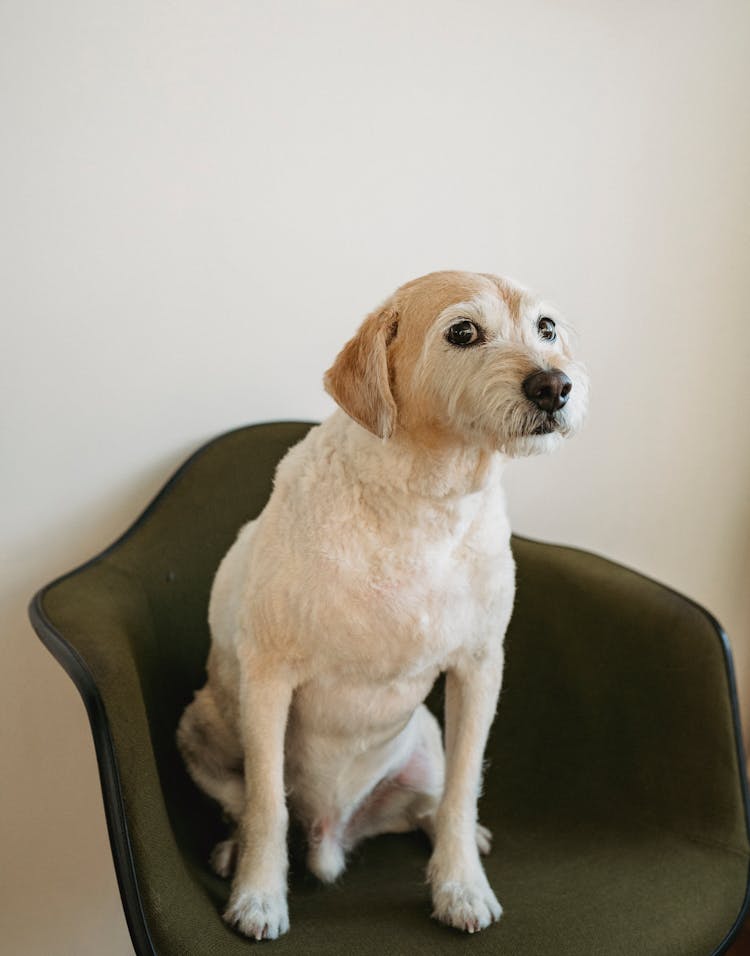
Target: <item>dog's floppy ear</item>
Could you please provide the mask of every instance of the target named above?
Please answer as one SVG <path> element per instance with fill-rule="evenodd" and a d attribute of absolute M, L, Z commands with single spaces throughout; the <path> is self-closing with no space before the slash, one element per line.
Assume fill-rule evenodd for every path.
<path fill-rule="evenodd" d="M 387 347 L 396 333 L 398 314 L 392 307 L 386 306 L 371 313 L 362 324 L 357 333 L 342 349 L 331 368 L 325 373 L 324 382 L 325 389 L 348 415 L 379 438 L 389 438 L 394 430 L 397 414 L 397 407 L 390 388 L 387 355 Z"/>

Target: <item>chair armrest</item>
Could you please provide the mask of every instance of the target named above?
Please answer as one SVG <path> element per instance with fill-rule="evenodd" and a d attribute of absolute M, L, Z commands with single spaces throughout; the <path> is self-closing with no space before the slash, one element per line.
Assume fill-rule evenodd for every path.
<path fill-rule="evenodd" d="M 585 552 L 514 538 L 513 547 L 517 565 L 517 600 L 506 643 L 506 677 L 490 753 L 506 767 L 503 803 L 509 812 L 525 815 L 528 823 L 543 816 L 568 819 L 585 812 L 589 818 L 657 826 L 747 852 L 748 847 L 744 766 L 729 643 L 715 620 L 694 602 L 643 576 L 607 560 Z"/>
<path fill-rule="evenodd" d="M 143 658 L 153 649 L 153 624 L 147 600 L 140 583 L 109 560 L 97 560 L 41 589 L 32 600 L 28 613 L 39 637 L 73 680 L 86 706 L 95 746 L 108 829 L 118 883 L 133 943 L 139 955 L 156 953 L 143 913 L 150 887 L 135 876 L 142 870 L 144 846 L 149 845 L 150 855 L 174 859 L 177 852 L 166 815 L 141 682 Z M 153 846 L 154 835 L 160 836 L 162 846 Z"/>

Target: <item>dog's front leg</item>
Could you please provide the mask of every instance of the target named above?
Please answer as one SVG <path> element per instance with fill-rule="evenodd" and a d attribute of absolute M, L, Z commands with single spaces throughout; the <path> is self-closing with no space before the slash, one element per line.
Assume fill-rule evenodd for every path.
<path fill-rule="evenodd" d="M 437 813 L 434 850 L 428 867 L 435 917 L 452 926 L 470 932 L 478 931 L 500 917 L 502 909 L 489 884 L 479 858 L 476 840 L 477 807 L 481 778 L 483 756 L 488 734 L 495 712 L 502 678 L 503 658 L 501 645 L 490 648 L 479 657 L 468 655 L 446 673 L 446 775 L 444 793 Z"/>
<path fill-rule="evenodd" d="M 273 939 L 289 930 L 287 902 L 287 830 L 288 818 L 284 790 L 284 739 L 289 708 L 292 697 L 292 682 L 286 677 L 255 667 L 244 667 L 241 681 L 240 716 L 246 785 L 246 804 L 239 826 L 240 850 L 229 903 L 224 915 L 225 920 L 246 935 L 258 939 Z"/>

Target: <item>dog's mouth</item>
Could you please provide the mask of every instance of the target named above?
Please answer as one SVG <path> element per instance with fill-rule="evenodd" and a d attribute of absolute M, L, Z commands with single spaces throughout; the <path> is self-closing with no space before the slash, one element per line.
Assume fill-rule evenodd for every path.
<path fill-rule="evenodd" d="M 558 429 L 560 425 L 560 423 L 553 414 L 548 414 L 543 421 L 532 428 L 530 434 L 535 435 L 545 435 L 550 434 Z"/>

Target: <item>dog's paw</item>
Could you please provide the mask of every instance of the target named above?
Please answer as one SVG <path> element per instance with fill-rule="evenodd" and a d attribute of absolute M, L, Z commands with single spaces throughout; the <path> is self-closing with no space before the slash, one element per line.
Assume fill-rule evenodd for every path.
<path fill-rule="evenodd" d="M 476 824 L 476 843 L 480 854 L 487 855 L 490 853 L 492 846 L 492 833 L 490 829 L 478 823 Z"/>
<path fill-rule="evenodd" d="M 209 858 L 209 863 L 213 871 L 221 878 L 229 878 L 232 874 L 236 865 L 237 851 L 237 841 L 233 838 L 229 838 L 219 842 L 214 847 Z"/>
<path fill-rule="evenodd" d="M 446 924 L 460 930 L 472 933 L 482 930 L 501 917 L 502 908 L 486 879 L 469 882 L 452 881 L 441 883 L 433 887 L 433 917 Z"/>
<path fill-rule="evenodd" d="M 286 895 L 285 891 L 271 892 L 250 889 L 237 889 L 232 894 L 223 917 L 225 921 L 245 935 L 256 940 L 267 939 L 275 939 L 289 930 L 289 920 Z"/>

